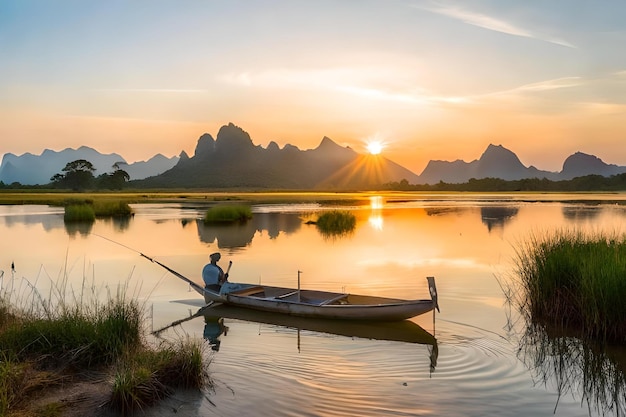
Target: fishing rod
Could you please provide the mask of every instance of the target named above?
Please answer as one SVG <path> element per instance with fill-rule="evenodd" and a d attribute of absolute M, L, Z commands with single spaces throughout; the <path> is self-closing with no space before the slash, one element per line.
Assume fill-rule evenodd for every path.
<path fill-rule="evenodd" d="M 99 235 L 95 233 L 90 233 L 93 235 L 101 238 L 130 250 L 137 253 L 141 256 L 154 263 L 162 267 L 180 279 L 186 282 L 198 292 L 202 294 L 206 293 L 204 287 L 200 285 L 176 271 L 167 266 L 153 258 L 135 249 L 121 243 L 113 240 L 104 236 Z"/>

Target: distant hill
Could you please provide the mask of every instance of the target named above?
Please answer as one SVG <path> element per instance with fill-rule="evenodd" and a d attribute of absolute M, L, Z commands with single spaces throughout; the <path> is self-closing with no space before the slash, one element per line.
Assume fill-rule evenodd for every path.
<path fill-rule="evenodd" d="M 576 152 L 565 160 L 560 176 L 561 179 L 568 180 L 577 177 L 596 174 L 595 175 L 609 176 L 621 174 L 626 172 L 626 167 L 609 164 L 604 163 L 600 158 L 580 152 Z"/>
<path fill-rule="evenodd" d="M 490 144 L 480 158 L 469 163 L 459 160 L 451 162 L 441 161 L 430 161 L 419 177 L 419 183 L 426 184 L 434 184 L 440 181 L 448 183 L 464 183 L 473 178 L 477 179 L 486 178 L 500 178 L 506 180 L 515 180 L 525 178 L 540 178 L 557 179 L 558 174 L 553 172 L 539 170 L 534 167 L 527 167 L 522 164 L 518 157 L 514 153 L 500 145 L 494 145 Z"/>
<path fill-rule="evenodd" d="M 119 164 L 120 168 L 126 171 L 129 175 L 131 180 L 138 179 L 143 179 L 148 177 L 157 175 L 171 168 L 177 164 L 180 158 L 181 157 L 175 156 L 168 158 L 161 154 L 158 154 L 146 161 L 140 161 L 129 164 L 125 162 Z"/>
<path fill-rule="evenodd" d="M 11 153 L 5 154 L 0 165 L 0 180 L 6 184 L 17 182 L 25 185 L 48 184 L 52 176 L 61 172 L 68 162 L 83 159 L 91 162 L 96 170 L 93 175 L 97 176 L 106 173 L 112 172 L 114 163 L 118 163 L 122 169 L 126 170 L 132 179 L 139 179 L 158 174 L 174 166 L 178 161 L 178 157 L 167 158 L 159 154 L 147 161 L 129 164 L 117 153 L 103 154 L 89 147 L 82 146 L 77 149 L 68 148 L 61 151 L 44 150 L 40 156 L 28 153 L 18 156 Z"/>
<path fill-rule="evenodd" d="M 379 156 L 363 156 L 348 147 L 341 147 L 325 136 L 317 148 L 303 151 L 292 145 L 287 145 L 281 149 L 274 141 L 265 148 L 254 144 L 247 132 L 231 123 L 220 128 L 215 140 L 209 133 L 200 136 L 193 157 L 182 155 L 177 165 L 162 174 L 142 180 L 133 182 L 135 187 L 157 188 L 166 187 L 211 188 L 309 189 L 349 189 L 368 188 L 390 182 L 405 180 L 415 182 L 419 178 L 414 173 L 387 159 Z"/>
<path fill-rule="evenodd" d="M 83 146 L 77 149 L 72 149 L 68 148 L 58 152 L 47 149 L 43 151 L 41 155 L 35 155 L 28 153 L 19 156 L 9 153 L 4 155 L 0 167 L 0 180 L 7 184 L 18 182 L 25 185 L 38 184 L 45 184 L 49 183 L 52 176 L 58 173 L 65 167 L 67 163 L 80 159 L 84 159 L 92 163 L 96 170 L 93 175 L 98 175 L 112 171 L 112 165 L 123 160 L 119 154 L 102 154 L 91 148 Z"/>
<path fill-rule="evenodd" d="M 607 164 L 597 157 L 578 152 L 568 157 L 565 161 L 561 172 L 542 171 L 532 166 L 527 167 L 523 165 L 515 153 L 499 145 L 490 144 L 480 158 L 471 162 L 465 162 L 461 160 L 449 161 L 431 160 L 419 177 L 418 184 L 435 184 L 441 181 L 448 183 L 465 183 L 471 179 L 498 178 L 509 181 L 530 178 L 548 179 L 553 181 L 564 180 L 569 180 L 576 177 L 593 174 L 605 176 L 610 176 L 626 172 L 626 167 Z"/>

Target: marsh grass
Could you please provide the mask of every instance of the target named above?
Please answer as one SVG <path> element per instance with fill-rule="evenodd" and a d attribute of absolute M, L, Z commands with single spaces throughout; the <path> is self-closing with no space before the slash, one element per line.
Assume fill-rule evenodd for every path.
<path fill-rule="evenodd" d="M 252 218 L 252 214 L 251 207 L 247 205 L 217 205 L 207 210 L 204 217 L 204 223 L 225 223 L 244 222 Z"/>
<path fill-rule="evenodd" d="M 104 200 L 106 199 L 94 200 L 87 199 L 85 200 L 69 199 L 65 201 L 65 207 L 64 220 L 67 222 L 93 222 L 96 218 L 103 217 L 128 217 L 132 215 L 132 210 L 127 202 L 119 200 Z"/>
<path fill-rule="evenodd" d="M 28 399 L 46 392 L 50 387 L 91 375 L 113 373 L 109 406 L 117 412 L 137 409 L 166 397 L 179 387 L 203 388 L 208 382 L 208 364 L 204 359 L 201 341 L 187 341 L 179 345 L 163 343 L 159 346 L 150 346 L 145 339 L 145 306 L 127 294 L 128 283 L 119 285 L 117 291 L 88 285 L 85 279 L 79 291 L 74 291 L 65 279 L 54 283 L 48 294 L 43 296 L 32 283 L 22 280 L 23 285 L 0 288 L 0 415 L 20 415 L 28 406 Z"/>
<path fill-rule="evenodd" d="M 328 237 L 345 235 L 354 231 L 356 224 L 356 219 L 355 215 L 348 211 L 344 210 L 332 210 L 323 213 L 320 215 L 315 223 L 317 228 L 323 236 Z"/>
<path fill-rule="evenodd" d="M 178 388 L 192 388 L 201 389 L 210 382 L 206 364 L 203 358 L 203 344 L 199 341 L 190 339 L 176 343 L 169 342 L 160 346 L 158 350 L 145 350 L 124 356 L 117 365 L 113 378 L 113 385 L 112 394 L 108 406 L 124 415 L 154 404 L 166 397 Z"/>
<path fill-rule="evenodd" d="M 64 218 L 64 222 L 92 222 L 96 220 L 95 212 L 92 206 L 85 204 L 73 204 L 65 207 Z"/>
<path fill-rule="evenodd" d="M 535 235 L 517 248 L 516 271 L 521 289 L 515 296 L 515 301 L 523 314 L 527 314 L 531 320 L 545 320 L 554 325 L 577 328 L 587 337 L 622 343 L 626 343 L 626 304 L 624 300 L 626 296 L 626 236 L 601 234 L 590 234 L 574 231 L 557 231 L 539 236 Z"/>

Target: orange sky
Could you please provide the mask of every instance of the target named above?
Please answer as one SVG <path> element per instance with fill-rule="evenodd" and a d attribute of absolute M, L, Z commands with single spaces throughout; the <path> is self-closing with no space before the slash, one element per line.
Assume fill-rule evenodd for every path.
<path fill-rule="evenodd" d="M 257 2 L 92 2 L 39 2 L 27 0 L 0 4 L 0 154 L 40 153 L 46 148 L 55 150 L 86 145 L 105 153 L 118 153 L 129 162 L 148 159 L 155 154 L 177 155 L 183 150 L 192 155 L 198 137 L 206 132 L 215 136 L 222 125 L 232 122 L 247 131 L 255 144 L 266 146 L 270 141 L 314 149 L 325 136 L 365 154 L 367 141 L 383 141 L 383 155 L 419 174 L 430 159 L 471 161 L 478 158 L 490 143 L 500 144 L 516 153 L 524 164 L 558 172 L 567 156 L 577 151 L 596 155 L 606 162 L 626 166 L 626 54 L 621 52 L 626 41 L 626 3 L 617 0 L 604 2 L 601 8 L 580 0 L 561 2 L 465 1 L 381 1 Z"/>

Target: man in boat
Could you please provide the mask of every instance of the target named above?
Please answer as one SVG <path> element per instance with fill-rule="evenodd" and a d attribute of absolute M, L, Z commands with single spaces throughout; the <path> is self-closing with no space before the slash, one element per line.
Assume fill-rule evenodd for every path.
<path fill-rule="evenodd" d="M 221 255 L 218 251 L 209 255 L 210 263 L 205 265 L 202 271 L 202 277 L 206 287 L 215 290 L 219 291 L 222 285 L 227 281 L 228 277 L 228 273 L 224 273 L 223 269 L 216 263 L 221 259 Z"/>

